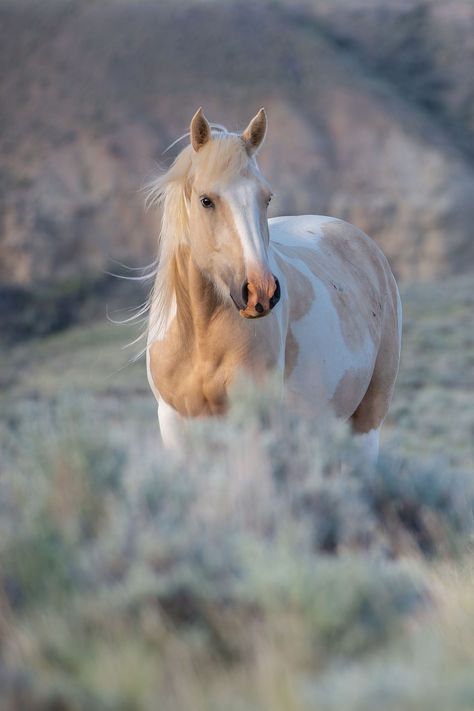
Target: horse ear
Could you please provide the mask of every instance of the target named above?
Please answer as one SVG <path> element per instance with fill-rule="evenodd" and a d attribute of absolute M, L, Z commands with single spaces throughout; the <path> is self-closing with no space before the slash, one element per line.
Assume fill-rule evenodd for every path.
<path fill-rule="evenodd" d="M 193 147 L 196 152 L 211 139 L 211 131 L 210 126 L 203 112 L 201 106 L 194 115 L 191 122 L 190 131 L 191 142 Z"/>
<path fill-rule="evenodd" d="M 255 154 L 262 144 L 265 138 L 267 127 L 267 116 L 264 108 L 261 108 L 254 118 L 250 122 L 242 135 L 242 138 L 250 155 Z"/>

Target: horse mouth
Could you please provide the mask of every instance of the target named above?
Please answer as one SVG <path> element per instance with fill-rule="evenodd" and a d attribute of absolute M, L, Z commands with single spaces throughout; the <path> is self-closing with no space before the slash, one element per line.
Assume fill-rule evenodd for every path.
<path fill-rule="evenodd" d="M 268 311 L 264 311 L 261 313 L 249 313 L 247 310 L 248 306 L 242 307 L 230 292 L 230 296 L 234 305 L 242 318 L 249 319 L 257 319 L 262 318 L 266 316 L 271 312 Z"/>
<path fill-rule="evenodd" d="M 245 310 L 241 309 L 239 312 L 242 317 L 246 319 L 256 319 L 263 318 L 269 314 L 271 312 L 267 311 L 266 311 L 262 313 L 252 314 L 247 313 Z"/>

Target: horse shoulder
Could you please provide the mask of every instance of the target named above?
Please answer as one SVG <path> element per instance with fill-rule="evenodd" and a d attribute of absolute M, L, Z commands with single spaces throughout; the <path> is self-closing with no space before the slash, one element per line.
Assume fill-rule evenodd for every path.
<path fill-rule="evenodd" d="M 286 343 L 286 378 L 306 396 L 311 390 L 307 384 L 314 380 L 315 384 L 313 396 L 325 392 L 337 415 L 346 418 L 352 415 L 369 387 L 376 363 L 379 373 L 385 373 L 391 395 L 399 357 L 400 325 L 398 292 L 388 262 L 376 244 L 354 226 L 334 218 L 305 216 L 301 218 L 284 218 L 276 222 L 271 232 L 279 266 L 286 279 L 289 304 L 289 314 Z"/>

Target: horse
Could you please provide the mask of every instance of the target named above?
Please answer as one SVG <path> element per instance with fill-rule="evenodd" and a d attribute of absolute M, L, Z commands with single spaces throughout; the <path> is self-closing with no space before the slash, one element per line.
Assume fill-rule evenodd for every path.
<path fill-rule="evenodd" d="M 328 412 L 349 422 L 369 460 L 377 459 L 380 429 L 389 407 L 399 366 L 402 317 L 400 295 L 388 261 L 376 243 L 357 227 L 334 217 L 311 215 L 266 217 L 272 192 L 255 159 L 267 132 L 267 114 L 262 107 L 241 134 L 228 132 L 224 127 L 209 123 L 200 107 L 192 118 L 188 142 L 165 173 L 152 183 L 148 201 L 162 207 L 157 267 L 150 297 L 146 353 L 148 381 L 158 403 L 158 419 L 164 446 L 179 446 L 180 435 L 188 419 L 223 415 L 228 408 L 230 387 L 239 373 L 259 383 L 270 372 L 278 373 L 285 395 L 304 416 L 327 419 Z"/>

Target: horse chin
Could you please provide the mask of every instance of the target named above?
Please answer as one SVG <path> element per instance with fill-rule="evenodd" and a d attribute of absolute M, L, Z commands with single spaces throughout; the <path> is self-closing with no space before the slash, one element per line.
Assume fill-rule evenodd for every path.
<path fill-rule="evenodd" d="M 264 313 L 256 313 L 252 311 L 249 311 L 247 307 L 242 308 L 232 294 L 230 293 L 231 300 L 238 311 L 241 317 L 247 319 L 257 319 L 262 318 L 268 315 L 269 311 L 265 311 Z"/>
<path fill-rule="evenodd" d="M 256 313 L 250 313 L 245 309 L 241 309 L 240 308 L 239 313 L 243 318 L 248 319 L 256 319 L 263 318 L 269 314 L 271 312 L 267 311 L 265 312 L 260 314 Z"/>

